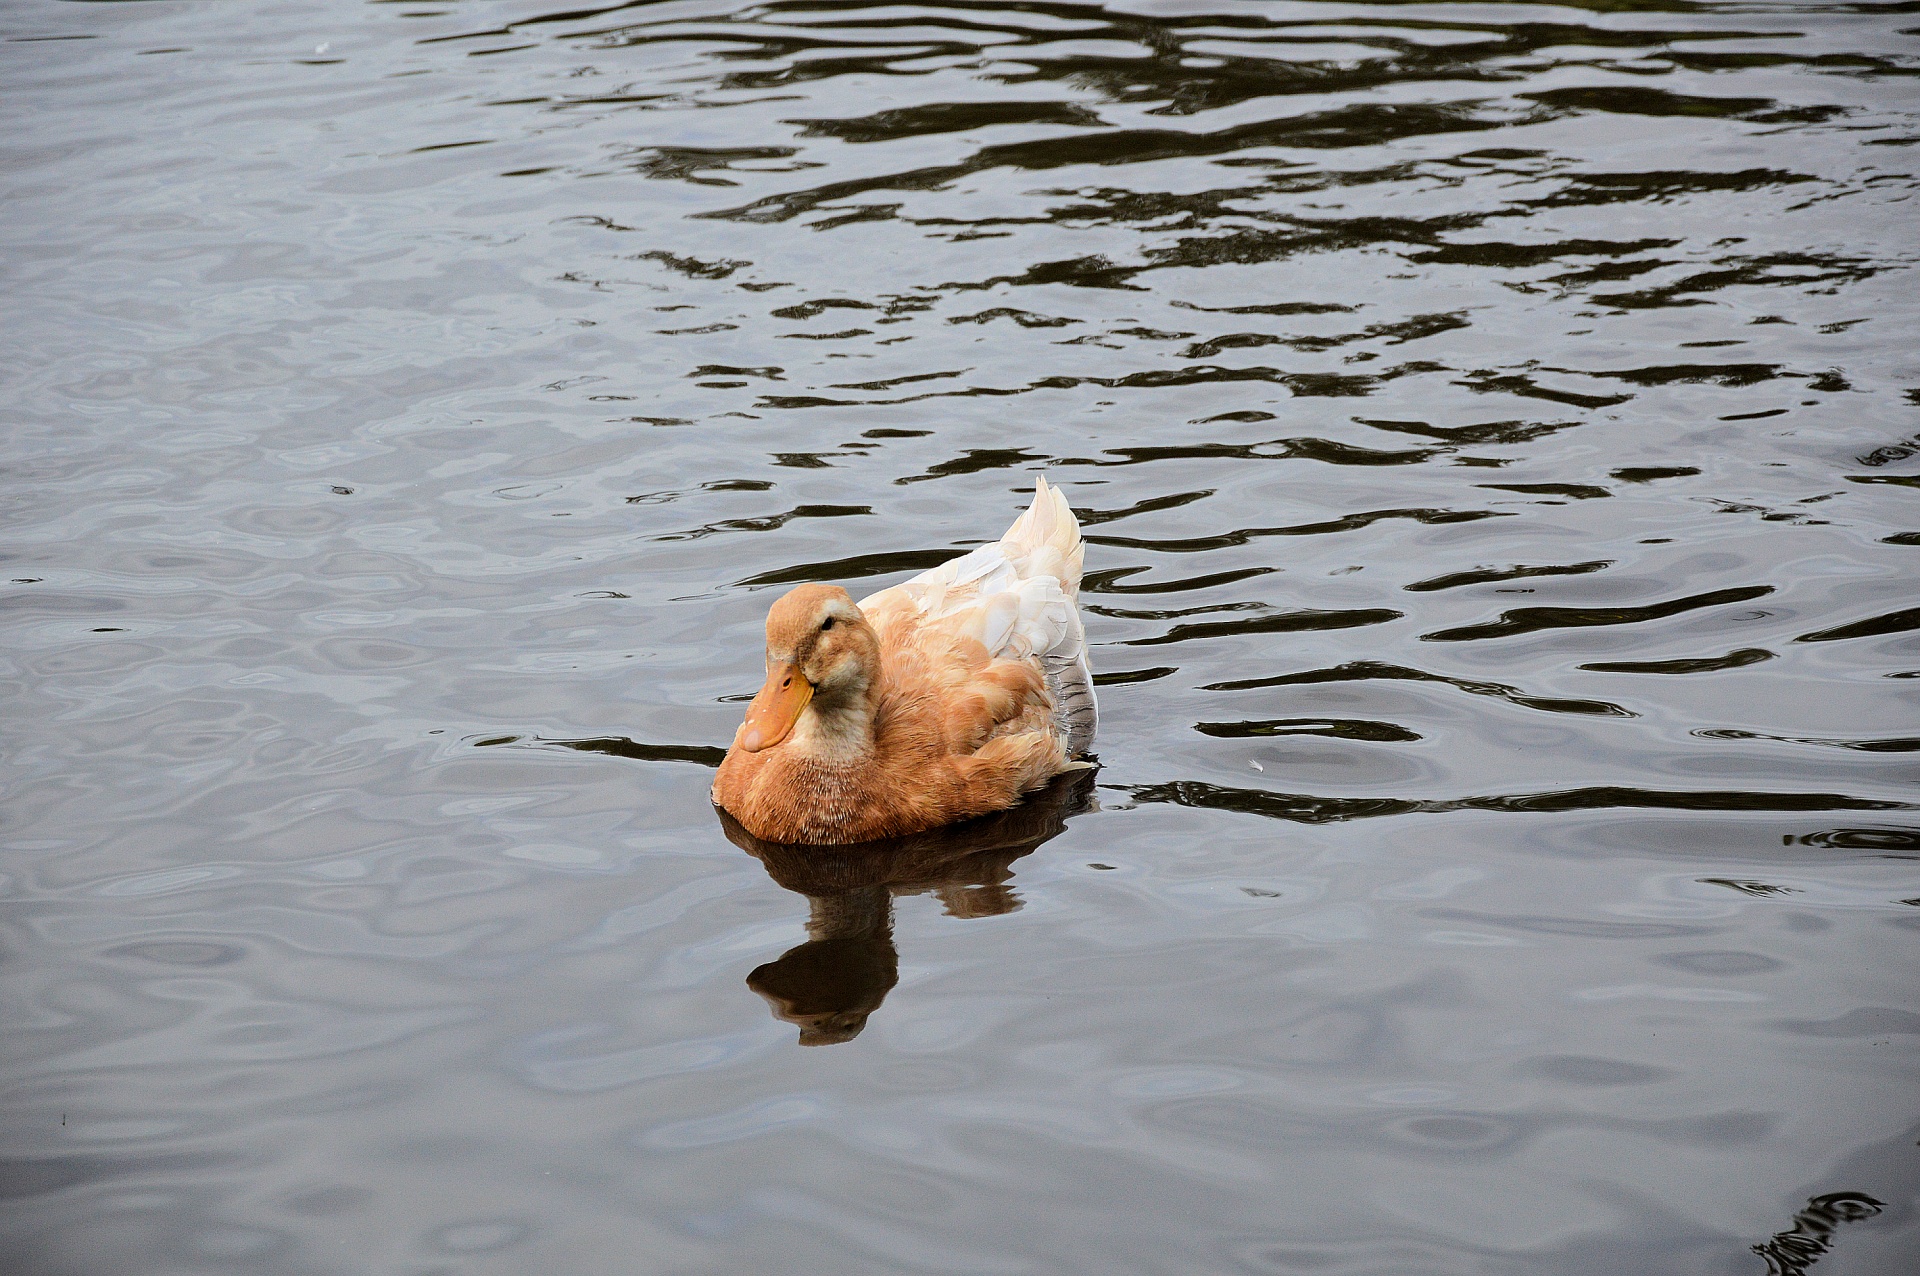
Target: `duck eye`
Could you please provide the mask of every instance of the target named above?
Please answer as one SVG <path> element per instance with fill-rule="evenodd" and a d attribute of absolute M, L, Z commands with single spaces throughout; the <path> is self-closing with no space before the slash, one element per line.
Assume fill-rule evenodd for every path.
<path fill-rule="evenodd" d="M 835 621 L 835 617 L 829 615 L 823 622 L 819 629 L 823 632 L 833 629 Z"/>

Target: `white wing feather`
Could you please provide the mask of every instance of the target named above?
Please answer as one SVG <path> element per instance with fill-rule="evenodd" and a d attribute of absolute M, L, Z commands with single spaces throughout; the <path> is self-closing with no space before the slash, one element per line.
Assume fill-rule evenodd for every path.
<path fill-rule="evenodd" d="M 1040 661 L 1054 695 L 1056 725 L 1068 738 L 1069 753 L 1079 756 L 1091 742 L 1098 717 L 1077 601 L 1084 551 L 1079 526 L 1062 494 L 1040 477 L 1032 504 L 998 541 L 941 564 L 905 582 L 860 600 L 861 609 L 876 618 L 896 608 L 918 613 L 922 622 L 937 621 L 950 630 L 977 638 L 995 658 Z"/>

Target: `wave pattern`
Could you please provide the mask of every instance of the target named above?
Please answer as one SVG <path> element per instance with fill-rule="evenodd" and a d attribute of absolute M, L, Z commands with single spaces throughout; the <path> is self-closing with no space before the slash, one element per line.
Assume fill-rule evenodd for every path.
<path fill-rule="evenodd" d="M 1907 0 L 1591 0 L 1506 6 L 1246 0 L 702 0 L 228 5 L 16 5 L 4 15 L 6 508 L 0 662 L 9 683 L 0 991 L 8 1000 L 0 1227 L 22 1273 L 600 1269 L 617 1252 L 664 1271 L 1596 1272 L 1897 1270 L 1910 1252 L 1915 909 L 1920 439 L 1914 239 L 1920 38 Z M 818 861 L 728 838 L 704 794 L 757 673 L 764 607 L 795 581 L 881 588 L 994 534 L 1045 470 L 1088 526 L 1087 625 L 1105 714 L 1096 784 L 988 828 Z"/>

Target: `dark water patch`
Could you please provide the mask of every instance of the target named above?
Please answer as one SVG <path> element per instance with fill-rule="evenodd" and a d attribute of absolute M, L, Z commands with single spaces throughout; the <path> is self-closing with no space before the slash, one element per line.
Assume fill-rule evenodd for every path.
<path fill-rule="evenodd" d="M 687 374 L 688 378 L 704 376 L 747 376 L 772 380 L 782 380 L 786 369 L 778 366 L 764 366 L 742 367 L 720 364 L 708 364 L 697 367 Z"/>
<path fill-rule="evenodd" d="M 1920 828 L 1839 828 L 1783 838 L 1789 844 L 1809 845 L 1840 850 L 1864 850 L 1882 852 L 1907 852 L 1920 853 Z"/>
<path fill-rule="evenodd" d="M 1461 313 L 1416 315 L 1409 320 L 1374 324 L 1355 332 L 1333 336 L 1305 336 L 1283 337 L 1265 333 L 1243 333 L 1229 334 L 1193 344 L 1182 351 L 1182 357 L 1197 359 L 1211 358 L 1228 349 L 1278 345 L 1304 352 L 1321 352 L 1357 342 L 1380 339 L 1389 345 L 1399 345 L 1425 337 L 1471 326 Z"/>
<path fill-rule="evenodd" d="M 1612 477 L 1623 482 L 1642 483 L 1657 481 L 1663 479 L 1695 476 L 1701 473 L 1700 468 L 1688 466 L 1669 466 L 1667 467 L 1625 467 L 1614 469 L 1611 473 Z"/>
<path fill-rule="evenodd" d="M 1728 172 L 1674 170 L 1639 172 L 1583 173 L 1567 175 L 1564 187 L 1548 196 L 1521 202 L 1538 207 L 1599 206 L 1640 201 L 1663 203 L 1690 196 L 1745 192 L 1805 184 L 1819 179 L 1811 175 L 1776 169 L 1754 168 Z"/>
<path fill-rule="evenodd" d="M 1533 695 L 1506 684 L 1459 678 L 1382 662 L 1357 661 L 1326 669 L 1209 684 L 1201 689 L 1212 691 L 1237 691 L 1282 686 L 1377 680 L 1395 680 L 1441 683 L 1473 695 L 1488 696 L 1525 708 L 1590 716 L 1632 717 L 1639 716 L 1621 706 L 1603 701 Z"/>
<path fill-rule="evenodd" d="M 1709 384 L 1727 388 L 1739 388 L 1792 374 L 1784 372 L 1780 365 L 1759 364 L 1704 365 L 1686 364 L 1642 368 L 1618 371 L 1600 371 L 1581 374 L 1625 381 L 1638 385 L 1651 387 L 1675 384 Z"/>
<path fill-rule="evenodd" d="M 1904 439 L 1897 443 L 1884 446 L 1856 458 L 1857 462 L 1864 466 L 1875 467 L 1906 459 L 1920 453 L 1920 435 L 1910 439 Z"/>
<path fill-rule="evenodd" d="M 777 530 L 797 519 L 836 518 L 874 515 L 870 506 L 803 505 L 779 514 L 761 517 L 723 520 L 695 528 L 659 535 L 653 539 L 663 542 L 696 540 L 715 535 L 734 532 L 765 532 Z"/>
<path fill-rule="evenodd" d="M 1595 395 L 1542 385 L 1529 375 L 1522 373 L 1505 373 L 1492 369 L 1480 369 L 1469 373 L 1462 379 L 1452 383 L 1477 393 L 1506 393 L 1520 397 L 1538 399 L 1589 409 L 1607 407 L 1627 402 L 1634 396 L 1629 394 Z"/>
<path fill-rule="evenodd" d="M 1110 389 L 1163 389 L 1189 386 L 1260 382 L 1285 386 L 1295 398 L 1340 397 L 1366 397 L 1397 378 L 1434 370 L 1431 365 L 1414 363 L 1397 365 L 1372 374 L 1315 373 L 1291 372 L 1270 366 L 1230 367 L 1203 363 L 1178 369 L 1140 371 L 1114 377 L 1081 377 L 1055 376 L 1039 379 L 1021 391 L 1003 391 L 999 393 L 1020 393 L 1035 390 L 1068 390 L 1090 385 Z"/>
<path fill-rule="evenodd" d="M 1146 566 L 1112 568 L 1101 572 L 1087 572 L 1082 581 L 1082 592 L 1125 595 L 1162 594 L 1194 591 L 1235 583 L 1279 570 L 1273 567 L 1253 567 L 1213 573 L 1171 581 L 1142 584 L 1121 584 L 1123 580 L 1149 570 Z"/>
<path fill-rule="evenodd" d="M 1422 509 L 1394 509 L 1370 511 L 1313 523 L 1267 528 L 1250 528 L 1209 537 L 1172 540 L 1138 540 L 1108 536 L 1088 536 L 1088 543 L 1123 548 L 1150 549 L 1163 552 L 1186 553 L 1204 552 L 1242 545 L 1270 536 L 1307 536 L 1332 534 L 1358 530 L 1382 521 L 1404 519 L 1428 525 L 1442 525 L 1471 522 L 1501 516 L 1498 511 Z"/>
<path fill-rule="evenodd" d="M 1413 799 L 1353 797 L 1346 798 L 1284 793 L 1183 780 L 1149 785 L 1119 786 L 1134 803 L 1173 805 L 1234 812 L 1309 824 L 1325 824 L 1365 818 L 1410 814 L 1426 809 L 1426 804 Z"/>
<path fill-rule="evenodd" d="M 1082 527 L 1094 526 L 1142 514 L 1184 507 L 1215 495 L 1214 488 L 1144 499 L 1122 509 L 1104 511 L 1076 509 L 1075 513 Z M 1109 573 L 1107 580 L 1116 579 Z"/>
<path fill-rule="evenodd" d="M 1280 316 L 1339 313 L 1354 313 L 1359 307 L 1344 304 L 1323 302 L 1296 302 L 1270 303 L 1217 307 L 1204 306 L 1189 302 L 1175 301 L 1169 303 L 1177 308 L 1201 311 L 1210 313 L 1249 314 Z"/>
<path fill-rule="evenodd" d="M 1386 623 L 1403 617 L 1404 613 L 1392 609 L 1377 608 L 1342 610 L 1300 609 L 1243 620 L 1179 624 L 1161 636 L 1121 641 L 1118 645 L 1153 645 L 1263 634 L 1322 631 L 1361 627 Z"/>
<path fill-rule="evenodd" d="M 1422 634 L 1422 641 L 1479 641 L 1548 630 L 1643 623 L 1701 609 L 1752 600 L 1775 592 L 1773 586 L 1751 586 L 1730 588 L 1639 607 L 1523 607 L 1504 612 L 1499 620 Z"/>
<path fill-rule="evenodd" d="M 1010 319 L 1023 328 L 1055 328 L 1081 323 L 1079 319 L 1049 316 L 1011 307 L 996 307 L 971 315 L 949 317 L 946 322 L 950 324 L 984 324 L 1000 318 Z"/>
<path fill-rule="evenodd" d="M 1464 445 L 1483 444 L 1497 445 L 1527 443 L 1576 426 L 1579 422 L 1536 423 L 1510 420 L 1455 427 L 1435 426 L 1425 422 L 1371 419 L 1354 417 L 1356 423 L 1395 433 L 1412 434 Z"/>
<path fill-rule="evenodd" d="M 1089 385 L 1109 389 L 1165 389 L 1199 385 L 1259 382 L 1284 386 L 1297 398 L 1367 396 L 1401 377 L 1434 370 L 1431 365 L 1416 363 L 1392 366 L 1376 374 L 1298 373 L 1267 366 L 1232 368 L 1215 365 L 1195 365 L 1183 368 L 1147 370 L 1111 377 L 1055 375 L 1039 379 L 1020 387 L 973 386 L 880 400 L 846 400 L 815 395 L 762 396 L 755 406 L 776 409 L 796 409 L 909 404 L 935 398 L 1011 397 L 1049 390 L 1071 390 Z M 779 334 L 775 339 L 794 337 L 829 340 L 865 335 L 865 329 L 821 334 Z M 1366 451 L 1326 441 L 1317 441 L 1328 455 L 1366 457 Z M 1356 463 L 1383 463 L 1362 458 Z"/>
<path fill-rule="evenodd" d="M 801 137 L 834 137 L 849 143 L 870 143 L 1002 125 L 1053 124 L 1080 127 L 1109 127 L 1092 111 L 1071 103 L 1050 101 L 938 102 L 879 112 L 869 116 L 843 119 L 796 119 L 783 122 L 803 126 Z"/>
<path fill-rule="evenodd" d="M 1435 218 L 1379 217 L 1328 219 L 1292 218 L 1286 226 L 1237 229 L 1224 234 L 1181 238 L 1170 246 L 1145 250 L 1148 263 L 1135 274 L 1149 269 L 1200 268 L 1228 265 L 1248 266 L 1383 243 L 1431 245 L 1447 233 L 1476 226 L 1482 220 L 1479 216 L 1458 215 Z M 1432 317 L 1418 317 L 1405 322 L 1420 329 L 1432 324 Z"/>
<path fill-rule="evenodd" d="M 833 383 L 833 389 L 880 390 L 895 388 L 900 385 L 936 380 L 943 380 L 964 375 L 973 369 L 963 369 L 913 374 L 867 382 Z M 863 438 L 882 437 L 870 431 L 863 433 Z M 842 446 L 867 446 L 850 444 Z"/>
<path fill-rule="evenodd" d="M 1195 334 L 1182 330 L 1163 330 L 1140 327 L 1110 329 L 1106 336 L 1130 336 L 1141 340 L 1160 341 L 1170 341 L 1186 339 Z"/>
<path fill-rule="evenodd" d="M 1604 810 L 1636 809 L 1711 812 L 1765 812 L 1920 809 L 1920 804 L 1827 793 L 1771 793 L 1736 791 L 1660 791 L 1621 786 L 1599 786 L 1525 794 L 1480 796 L 1450 799 L 1426 799 L 1325 796 L 1287 793 L 1183 780 L 1159 785 L 1121 786 L 1138 803 L 1163 803 L 1230 811 L 1304 823 L 1325 823 L 1386 816 L 1481 811 L 1517 814 L 1541 814 Z M 1649 930 L 1673 936 L 1706 933 L 1702 928 L 1655 929 Z"/>
<path fill-rule="evenodd" d="M 1225 612 L 1265 612 L 1270 610 L 1267 604 L 1249 601 L 1206 604 L 1181 608 L 1167 608 L 1145 609 L 1085 604 L 1083 609 L 1095 615 L 1124 619 L 1150 619 L 1159 620 L 1183 618 L 1187 616 Z"/>
<path fill-rule="evenodd" d="M 1459 808 L 1525 812 L 1573 811 L 1616 808 L 1700 811 L 1800 811 L 1920 809 L 1917 804 L 1828 793 L 1776 793 L 1737 791 L 1655 791 L 1622 786 L 1593 786 L 1585 788 L 1524 795 L 1460 799 Z"/>
<path fill-rule="evenodd" d="M 650 145 L 617 152 L 614 158 L 630 171 L 654 180 L 678 180 L 700 185 L 732 187 L 740 184 L 735 179 L 710 174 L 733 171 L 734 165 L 747 162 L 787 159 L 797 154 L 797 148 L 780 146 L 754 146 L 727 148 Z M 760 167 L 753 171 L 797 171 L 819 165 L 804 162 L 771 169 Z M 725 275 L 708 275 L 703 269 L 684 272 L 722 279 Z M 681 268 L 669 260 L 674 269 Z"/>
<path fill-rule="evenodd" d="M 805 320 L 814 318 L 831 309 L 876 310 L 881 309 L 876 304 L 848 298 L 830 298 L 817 299 L 777 308 L 769 312 L 772 317 L 793 320 Z"/>
<path fill-rule="evenodd" d="M 1700 738 L 1719 740 L 1765 740 L 1839 748 L 1863 752 L 1884 753 L 1903 753 L 1920 751 L 1920 738 L 1912 737 L 1872 739 L 1852 739 L 1777 735 L 1729 728 L 1695 730 L 1692 734 Z"/>
<path fill-rule="evenodd" d="M 1679 264 L 1676 260 L 1659 258 L 1638 258 L 1633 260 L 1606 262 L 1548 276 L 1541 282 L 1558 286 L 1566 296 L 1573 296 L 1591 285 L 1616 283 Z M 1697 300 L 1685 300 L 1671 303 L 1677 305 L 1707 304 Z"/>
<path fill-rule="evenodd" d="M 1802 510 L 1789 509 L 1774 509 L 1750 502 L 1732 501 L 1707 496 L 1701 500 L 1723 514 L 1758 514 L 1763 521 L 1806 526 L 1826 525 L 1829 520 L 1816 518 Z M 1804 499 L 1795 503 L 1803 505 L 1807 503 Z"/>
<path fill-rule="evenodd" d="M 750 261 L 726 259 L 715 261 L 705 261 L 689 256 L 682 256 L 663 250 L 650 250 L 634 255 L 633 260 L 649 260 L 657 262 L 675 272 L 690 278 L 718 280 L 726 279 L 739 270 L 752 265 Z"/>
<path fill-rule="evenodd" d="M 1742 648 L 1715 657 L 1676 658 L 1645 661 L 1626 661 L 1585 663 L 1579 666 L 1582 670 L 1638 674 L 1645 673 L 1668 675 L 1714 672 L 1744 667 L 1775 658 L 1775 653 L 1759 648 Z"/>
<path fill-rule="evenodd" d="M 921 474 L 902 477 L 894 482 L 903 484 L 1024 466 L 1040 458 L 1030 455 L 1025 448 L 970 449 L 962 455 L 930 467 Z"/>
<path fill-rule="evenodd" d="M 1522 95 L 1546 106 L 1572 110 L 1662 117 L 1681 116 L 1741 120 L 1758 123 L 1816 123 L 1847 113 L 1844 106 L 1784 107 L 1769 98 L 1736 98 L 1695 96 L 1647 86 L 1610 85 L 1554 89 Z"/>
<path fill-rule="evenodd" d="M 952 549 L 883 552 L 821 562 L 797 564 L 765 572 L 734 582 L 736 589 L 819 581 L 847 580 L 888 574 L 917 572 L 946 561 L 956 555 Z"/>
<path fill-rule="evenodd" d="M 1878 273 L 1879 268 L 1861 258 L 1809 253 L 1776 253 L 1757 258 L 1735 258 L 1719 264 L 1717 269 L 1697 272 L 1673 282 L 1637 292 L 1593 295 L 1594 303 L 1631 309 L 1705 304 L 1703 299 L 1692 294 L 1711 293 L 1737 286 L 1781 286 L 1804 287 L 1817 284 L 1856 283 Z M 1757 368 L 1747 368 L 1744 375 L 1765 379 Z M 1720 380 L 1716 383 L 1734 385 L 1752 383 Z"/>
<path fill-rule="evenodd" d="M 1769 1241 L 1750 1248 L 1766 1262 L 1768 1276 L 1802 1276 L 1822 1257 L 1831 1252 L 1839 1226 L 1875 1217 L 1885 1208 L 1882 1202 L 1861 1192 L 1844 1191 L 1812 1197 L 1805 1208 L 1795 1214 L 1792 1228 L 1775 1234 Z"/>
<path fill-rule="evenodd" d="M 1411 592 L 1431 592 L 1471 585 L 1523 579 L 1587 574 L 1604 570 L 1613 565 L 1613 560 L 1592 560 L 1585 562 L 1561 565 L 1514 566 L 1501 568 L 1482 567 L 1466 571 L 1455 572 L 1408 584 L 1401 588 Z"/>
<path fill-rule="evenodd" d="M 1584 484 L 1556 483 L 1520 483 L 1492 484 L 1482 483 L 1474 486 L 1485 489 L 1507 491 L 1530 495 L 1559 496 L 1579 500 L 1609 498 L 1614 494 L 1605 488 Z"/>
<path fill-rule="evenodd" d="M 1530 268 L 1571 257 L 1600 256 L 1615 257 L 1678 245 L 1678 239 L 1649 239 L 1615 241 L 1578 239 L 1536 244 L 1497 242 L 1456 243 L 1408 255 L 1408 261 L 1422 264 L 1451 264 L 1508 268 Z"/>
<path fill-rule="evenodd" d="M 1040 286 L 1058 284 L 1082 288 L 1133 291 L 1149 291 L 1145 287 L 1130 282 L 1144 267 L 1122 265 L 1105 256 L 1096 254 L 1036 263 L 1016 274 L 994 275 L 980 281 L 949 281 L 940 287 L 957 291 L 982 291 L 1004 286 Z"/>
<path fill-rule="evenodd" d="M 1304 459 L 1339 465 L 1389 466 L 1419 464 L 1443 453 L 1443 449 L 1419 449 L 1389 450 L 1366 448 L 1321 438 L 1284 438 L 1243 445 L 1212 443 L 1185 445 L 1140 446 L 1107 449 L 1104 454 L 1120 458 L 1115 461 L 1093 462 L 1104 465 L 1131 465 L 1172 460 L 1201 459 L 1277 460 Z"/>
<path fill-rule="evenodd" d="M 1803 893 L 1801 889 L 1746 879 L 1712 878 L 1697 879 L 1700 884 L 1718 886 L 1755 898 L 1768 899 Z"/>
<path fill-rule="evenodd" d="M 720 747 L 695 745 L 655 745 L 614 736 L 579 739 L 507 736 L 476 739 L 473 747 L 508 747 L 530 749 L 555 749 L 594 753 L 644 762 L 682 762 L 718 768 L 727 751 Z"/>
<path fill-rule="evenodd" d="M 765 224 L 790 220 L 828 204 L 879 190 L 924 191 L 943 188 L 971 175 L 1002 168 L 1033 172 L 1074 165 L 1122 166 L 1178 159 L 1201 159 L 1253 148 L 1286 147 L 1317 150 L 1379 145 L 1400 139 L 1489 130 L 1551 118 L 1546 111 L 1487 114 L 1468 104 L 1355 103 L 1288 118 L 1253 121 L 1212 132 L 1190 132 L 1161 129 L 1117 129 L 1090 134 L 985 146 L 961 162 L 826 184 L 806 190 L 770 196 L 732 208 L 699 213 L 694 216 Z M 775 158 L 794 153 L 790 148 L 744 148 L 769 153 L 764 156 L 696 148 L 644 148 L 649 158 L 632 165 L 649 176 L 676 176 L 724 168 L 741 159 Z M 1189 264 L 1190 250 L 1172 249 L 1159 264 Z"/>
<path fill-rule="evenodd" d="M 1198 359 L 1212 358 L 1229 349 L 1242 349 L 1270 345 L 1288 345 L 1298 349 L 1297 340 L 1264 333 L 1236 333 L 1224 335 L 1191 345 L 1181 352 L 1183 358 Z"/>
<path fill-rule="evenodd" d="M 1920 73 L 1920 68 L 1904 65 L 1892 59 L 1862 54 L 1823 54 L 1807 55 L 1776 52 L 1748 52 L 1684 51 L 1668 49 L 1661 53 L 1662 60 L 1686 69 L 1714 73 L 1721 73 L 1764 68 L 1791 67 L 1844 75 L 1882 75 L 1910 77 Z"/>
<path fill-rule="evenodd" d="M 1315 735 L 1354 740 L 1389 743 L 1418 741 L 1423 738 L 1419 733 L 1394 723 L 1354 719 L 1293 719 L 1250 720 L 1235 722 L 1202 722 L 1195 724 L 1194 729 L 1203 734 L 1219 738 L 1262 738 L 1299 735 Z"/>
<path fill-rule="evenodd" d="M 1920 608 L 1909 608 L 1802 635 L 1796 638 L 1795 642 L 1818 642 L 1841 641 L 1907 632 L 1920 628 Z"/>
<path fill-rule="evenodd" d="M 1107 671 L 1099 672 L 1094 675 L 1094 684 L 1099 686 L 1127 685 L 1154 681 L 1178 673 L 1177 667 L 1153 667 L 1144 669 L 1124 671 Z"/>

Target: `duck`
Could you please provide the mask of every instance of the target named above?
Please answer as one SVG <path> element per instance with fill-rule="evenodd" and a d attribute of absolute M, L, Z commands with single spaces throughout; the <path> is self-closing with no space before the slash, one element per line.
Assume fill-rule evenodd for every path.
<path fill-rule="evenodd" d="M 773 603 L 766 620 L 766 675 L 716 773 L 711 800 L 747 832 L 766 842 L 804 846 L 843 845 L 904 836 L 1012 808 L 1058 775 L 1094 767 L 1088 756 L 1099 717 L 1078 599 L 1085 550 L 1078 522 L 1060 490 L 1037 476 L 1033 501 L 1001 538 L 856 602 L 844 588 L 824 583 L 801 584 Z"/>

